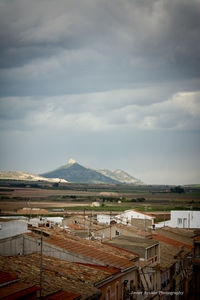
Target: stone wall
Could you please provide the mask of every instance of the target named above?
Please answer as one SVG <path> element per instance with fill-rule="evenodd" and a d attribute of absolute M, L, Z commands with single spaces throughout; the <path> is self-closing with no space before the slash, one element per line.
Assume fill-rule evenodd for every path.
<path fill-rule="evenodd" d="M 150 230 L 152 227 L 152 221 L 147 219 L 141 219 L 135 218 L 131 218 L 131 225 L 138 228 L 139 229 L 143 230 L 147 229 L 145 230 Z"/>

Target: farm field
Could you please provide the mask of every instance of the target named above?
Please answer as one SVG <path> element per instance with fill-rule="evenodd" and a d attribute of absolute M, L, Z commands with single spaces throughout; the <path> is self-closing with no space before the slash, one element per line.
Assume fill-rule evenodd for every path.
<path fill-rule="evenodd" d="M 41 182 L 39 183 L 32 183 L 13 181 L 0 181 L 0 208 L 1 214 L 9 213 L 13 213 L 17 214 L 18 210 L 22 209 L 26 207 L 31 208 L 47 209 L 51 214 L 53 209 L 62 209 L 64 214 L 70 211 L 76 212 L 85 210 L 90 211 L 105 211 L 112 212 L 123 211 L 127 209 L 136 209 L 144 211 L 149 211 L 158 212 L 163 211 L 167 212 L 173 209 L 196 209 L 200 210 L 200 187 L 184 187 L 184 191 L 180 193 L 171 192 L 171 187 L 167 186 L 148 186 L 108 185 L 64 184 L 58 185 Z M 92 202 L 99 202 L 101 206 L 91 208 Z"/>

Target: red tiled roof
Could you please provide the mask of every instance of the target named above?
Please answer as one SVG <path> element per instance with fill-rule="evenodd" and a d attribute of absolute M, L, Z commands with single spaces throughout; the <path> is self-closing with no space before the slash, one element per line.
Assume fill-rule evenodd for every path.
<path fill-rule="evenodd" d="M 103 266 L 91 264 L 85 263 L 75 263 L 78 264 L 83 265 L 94 268 L 95 269 L 101 270 L 107 272 L 105 273 L 114 274 L 120 272 L 120 269 L 115 267 Z"/>
<path fill-rule="evenodd" d="M 86 296 L 90 297 L 99 293 L 98 289 L 94 287 L 94 283 L 103 280 L 111 275 L 103 271 L 90 268 L 90 267 L 78 265 L 72 262 L 65 261 L 44 255 L 43 256 L 43 284 L 42 295 L 47 296 L 62 290 L 74 294 L 81 294 L 84 300 Z M 40 282 L 40 254 L 35 253 L 30 255 L 9 257 L 0 256 L 0 268 L 6 272 L 13 273 L 17 273 L 20 279 L 30 286 L 34 285 L 38 286 Z"/>
<path fill-rule="evenodd" d="M 80 299 L 81 295 L 79 294 L 75 294 L 64 291 L 60 291 L 60 292 L 55 293 L 44 298 L 46 300 L 73 300 Z"/>
<path fill-rule="evenodd" d="M 83 256 L 88 257 L 95 260 L 110 266 L 119 268 L 120 269 L 125 269 L 129 267 L 134 266 L 134 264 L 127 259 L 104 251 L 88 245 L 80 243 L 80 242 L 67 238 L 62 238 L 55 236 L 52 235 L 51 237 L 45 239 L 45 241 L 50 243 L 56 246 L 67 250 L 68 251 L 79 254 Z"/>
<path fill-rule="evenodd" d="M 135 253 L 137 252 L 134 252 L 124 249 L 121 248 L 113 245 L 102 242 L 102 244 L 106 245 L 107 246 L 112 247 L 119 250 L 125 251 L 125 252 L 133 254 L 137 257 L 139 257 L 139 254 Z"/>
<path fill-rule="evenodd" d="M 85 227 L 78 225 L 74 224 L 70 224 L 66 226 L 70 227 L 69 228 L 77 230 L 83 230 L 84 228 Z"/>
<path fill-rule="evenodd" d="M 25 284 L 25 283 L 20 282 L 16 282 L 0 288 L 0 299 L 2 299 L 6 298 L 6 300 L 20 299 L 20 297 L 22 298 L 23 296 L 31 294 L 39 290 L 39 287 L 34 286 Z"/>
<path fill-rule="evenodd" d="M 17 276 L 9 274 L 10 273 L 1 272 L 0 275 L 0 284 L 1 284 L 13 281 L 17 279 Z"/>
<path fill-rule="evenodd" d="M 137 211 L 139 210 L 134 209 L 133 211 L 143 214 L 149 216 L 153 218 L 154 218 L 156 217 L 152 215 L 145 212 Z"/>
<path fill-rule="evenodd" d="M 193 249 L 193 246 L 190 245 L 183 242 L 178 241 L 168 237 L 157 234 L 153 234 L 152 237 L 154 239 L 158 241 L 161 241 L 168 244 L 176 247 L 183 246 L 188 249 Z"/>

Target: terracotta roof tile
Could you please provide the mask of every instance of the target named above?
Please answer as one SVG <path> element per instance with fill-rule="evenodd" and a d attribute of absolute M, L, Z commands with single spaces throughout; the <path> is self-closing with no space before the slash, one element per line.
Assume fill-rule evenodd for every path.
<path fill-rule="evenodd" d="M 56 246 L 71 252 L 80 254 L 87 257 L 95 259 L 98 263 L 98 261 L 107 265 L 123 269 L 130 267 L 135 265 L 129 261 L 131 260 L 118 256 L 120 255 L 115 255 L 111 253 L 105 252 L 102 248 L 101 250 L 89 245 L 80 243 L 80 242 L 67 238 L 62 238 L 55 236 L 50 236 L 52 237 L 45 238 L 45 241 Z"/>
<path fill-rule="evenodd" d="M 143 214 L 149 216 L 153 218 L 154 218 L 156 217 L 152 215 L 145 212 L 139 211 L 135 209 L 133 211 Z"/>
<path fill-rule="evenodd" d="M 11 275 L 13 274 L 1 272 L 0 275 L 0 284 L 2 284 L 13 281 L 17 279 L 17 276 L 15 275 Z"/>
<path fill-rule="evenodd" d="M 71 229 L 79 230 L 83 230 L 84 228 L 84 227 L 79 225 L 73 224 L 68 224 L 70 225 L 66 225 Z"/>
<path fill-rule="evenodd" d="M 159 228 L 153 233 L 156 233 L 160 235 L 165 236 L 169 238 L 173 239 L 186 244 L 193 245 L 193 243 L 192 239 L 194 235 L 194 232 L 191 230 L 181 228 L 177 228 L 163 227 L 164 228 Z"/>
<path fill-rule="evenodd" d="M 44 298 L 42 299 L 49 300 L 73 300 L 80 299 L 80 296 L 82 295 L 67 292 L 65 291 L 61 291 L 56 293 L 55 293 Z"/>
<path fill-rule="evenodd" d="M 58 228 L 55 228 L 54 230 L 47 228 L 43 227 L 42 230 L 43 231 L 49 235 L 51 236 L 55 236 L 57 240 L 59 237 L 63 242 L 63 239 L 66 239 L 71 241 L 75 241 L 84 245 L 85 246 L 91 246 L 96 249 L 98 250 L 102 250 L 104 252 L 104 256 L 107 255 L 107 253 L 110 254 L 117 255 L 115 256 L 120 256 L 120 258 L 124 258 L 130 260 L 132 260 L 136 258 L 136 257 L 137 256 L 132 253 L 125 251 L 121 249 L 120 250 L 116 248 L 111 248 L 110 246 L 106 245 L 101 242 L 97 240 L 87 240 L 83 238 L 78 237 L 72 234 L 67 233 L 62 230 Z M 31 233 L 27 233 L 27 235 L 32 236 L 34 235 Z M 78 246 L 73 247 L 76 249 L 77 247 Z M 71 245 L 72 248 L 72 243 L 70 243 Z M 68 247 L 70 246 L 69 244 Z"/>
<path fill-rule="evenodd" d="M 107 273 L 111 274 L 115 274 L 121 271 L 120 270 L 120 269 L 115 267 L 105 266 L 95 265 L 84 263 L 75 263 L 78 264 L 86 266 L 99 270 L 105 271 Z"/>
<path fill-rule="evenodd" d="M 171 245 L 176 247 L 183 246 L 187 248 L 187 249 L 191 249 L 194 247 L 190 245 L 179 241 L 173 239 L 162 235 L 157 234 L 153 234 L 152 237 L 154 239 L 158 241 L 162 241 L 163 242 Z"/>
<path fill-rule="evenodd" d="M 98 282 L 110 276 L 110 273 L 103 270 L 99 270 L 92 268 L 88 266 L 84 266 L 50 257 L 43 255 L 43 267 L 42 296 L 46 296 L 61 290 L 67 291 L 68 293 L 77 294 L 81 294 L 83 300 L 92 295 L 100 294 L 98 288 L 94 288 L 94 283 Z M 21 280 L 27 285 L 39 285 L 40 281 L 40 254 L 32 254 L 27 256 L 7 257 L 0 256 L 0 268 L 5 272 L 16 273 Z"/>
<path fill-rule="evenodd" d="M 18 300 L 21 295 L 21 297 L 32 293 L 37 291 L 39 288 L 35 286 L 29 285 L 22 282 L 16 282 L 0 288 L 0 299 L 2 299 L 6 297 L 6 299 L 10 300 L 12 299 L 16 299 L 16 296 Z"/>
<path fill-rule="evenodd" d="M 149 238 L 151 237 L 151 233 L 146 231 L 142 229 L 136 228 L 133 226 L 128 226 L 121 223 L 118 223 L 112 226 L 116 226 L 117 228 L 121 228 L 126 230 L 130 232 L 134 235 L 140 237 L 148 237 L 146 238 L 150 237 Z"/>

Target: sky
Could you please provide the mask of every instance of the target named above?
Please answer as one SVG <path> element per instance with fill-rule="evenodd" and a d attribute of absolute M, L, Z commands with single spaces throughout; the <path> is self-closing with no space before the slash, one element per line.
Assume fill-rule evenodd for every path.
<path fill-rule="evenodd" d="M 200 15 L 200 0 L 56 0 L 0 0 L 0 171 L 22 171 L 38 174 L 52 170 L 66 163 L 71 157 L 83 165 L 95 169 L 121 169 L 138 178 L 147 184 L 183 184 L 200 183 Z"/>

